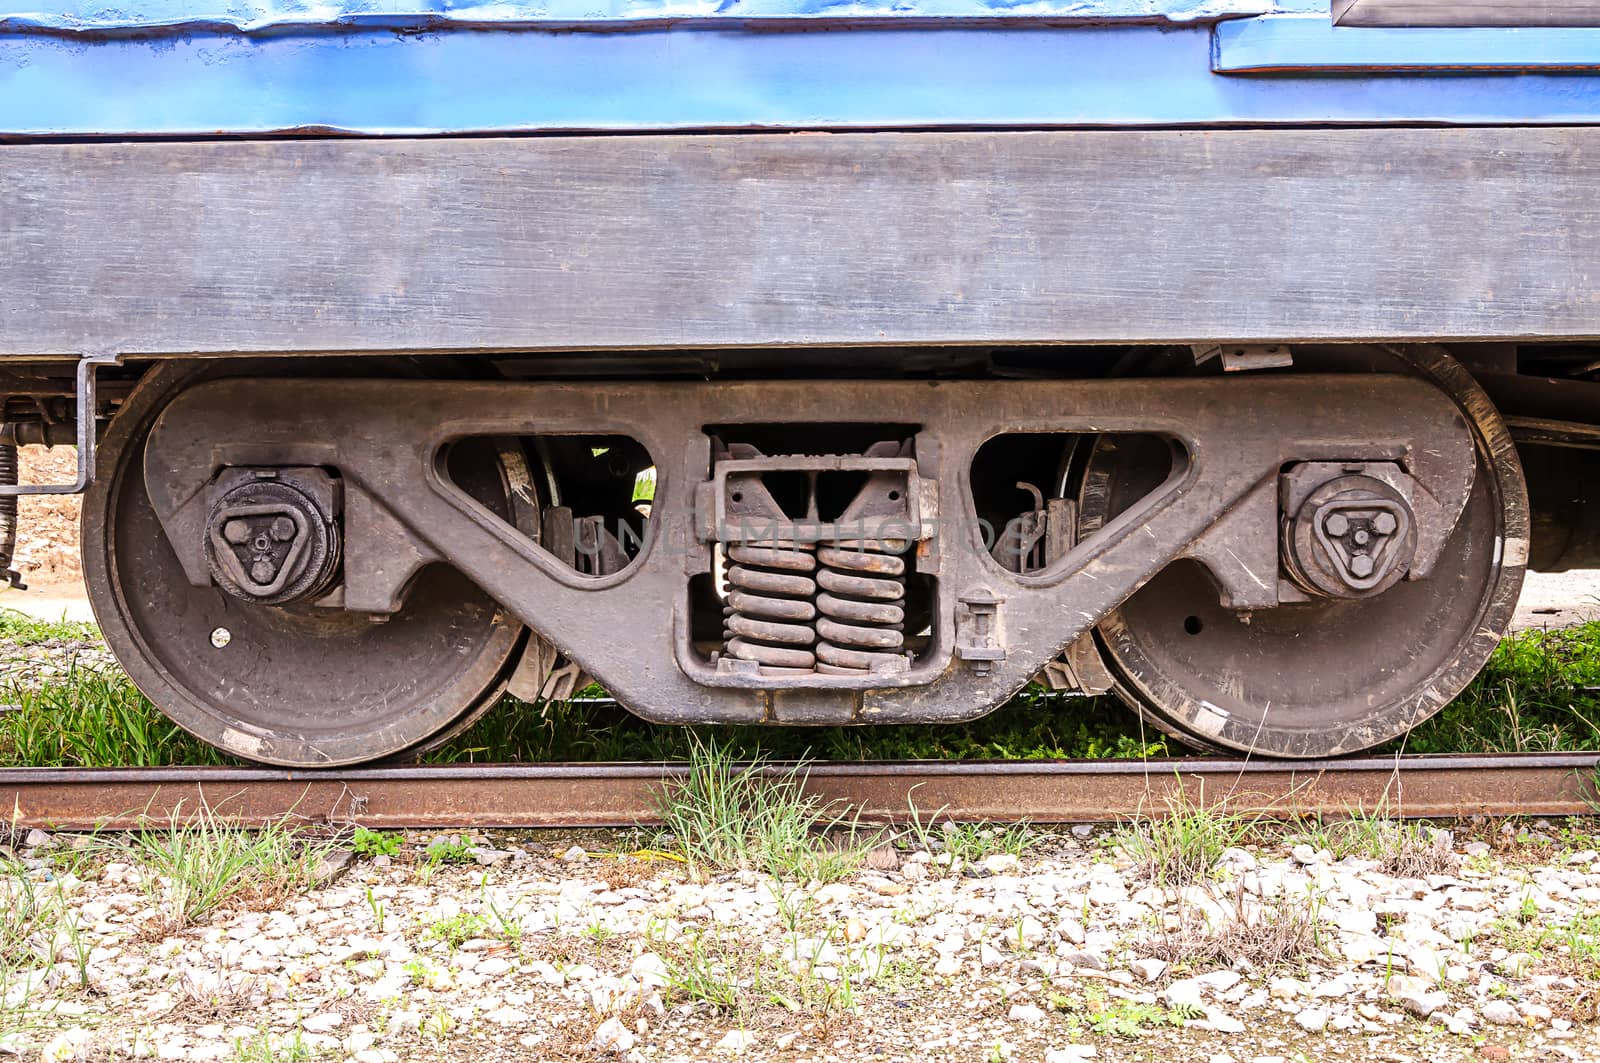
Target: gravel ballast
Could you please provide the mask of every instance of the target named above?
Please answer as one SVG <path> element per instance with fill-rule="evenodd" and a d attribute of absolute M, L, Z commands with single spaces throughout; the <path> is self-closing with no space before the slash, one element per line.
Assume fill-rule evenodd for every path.
<path fill-rule="evenodd" d="M 881 846 L 864 869 L 837 883 L 780 883 L 755 870 L 715 874 L 700 882 L 667 853 L 644 851 L 637 835 L 476 834 L 442 841 L 458 864 L 426 859 L 418 836 L 393 856 L 325 859 L 323 885 L 287 896 L 236 902 L 190 928 L 170 926 L 163 883 L 117 840 L 30 832 L 14 841 L 2 887 L 13 912 L 25 894 L 59 898 L 60 915 L 28 938 L 33 959 L 11 958 L 0 1018 L 0 1058 L 341 1059 L 377 1063 L 414 1059 L 841 1060 L 1197 1060 L 1244 1063 L 1296 1060 L 1600 1060 L 1600 1028 L 1595 1025 L 1600 856 L 1576 827 L 1547 824 L 1494 829 L 1484 823 L 1436 838 L 1447 871 L 1413 878 L 1387 875 L 1376 860 L 1342 859 L 1294 839 L 1229 850 L 1206 881 L 1177 890 L 1149 886 L 1103 834 L 1084 827 L 1045 834 L 1019 856 L 999 851 L 964 867 L 929 849 Z M 1206 942 L 1237 921 L 1263 927 L 1275 912 L 1311 921 L 1306 943 L 1281 963 L 1184 955 L 1184 941 Z M 1263 941 L 1239 934 L 1246 952 Z"/>

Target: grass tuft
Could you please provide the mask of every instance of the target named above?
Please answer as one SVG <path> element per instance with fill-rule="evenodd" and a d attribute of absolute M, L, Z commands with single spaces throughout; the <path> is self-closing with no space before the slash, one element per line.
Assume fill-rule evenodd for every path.
<path fill-rule="evenodd" d="M 1384 873 L 1395 877 L 1420 878 L 1435 874 L 1453 874 L 1459 870 L 1460 861 L 1451 848 L 1449 835 L 1422 823 L 1408 822 L 1387 816 L 1384 808 L 1374 812 L 1351 810 L 1343 818 L 1318 822 L 1304 827 L 1297 838 L 1316 849 L 1328 851 L 1335 860 L 1353 857 L 1375 861 Z"/>
<path fill-rule="evenodd" d="M 14 609 L 0 607 L 0 643 L 16 646 L 29 646 L 54 643 L 83 643 L 98 645 L 101 639 L 95 624 L 62 620 L 41 620 Z"/>
<path fill-rule="evenodd" d="M 1136 817 L 1113 837 L 1113 843 L 1132 861 L 1137 872 L 1160 888 L 1178 889 L 1209 882 L 1214 869 L 1226 850 L 1240 845 L 1260 818 L 1226 811 L 1221 805 L 1207 804 L 1202 793 L 1199 799 L 1191 797 L 1186 787 L 1178 786 L 1165 798 L 1164 814 Z"/>
<path fill-rule="evenodd" d="M 686 772 L 659 792 L 657 805 L 667 831 L 676 837 L 695 878 L 707 870 L 751 869 L 765 872 L 776 878 L 833 881 L 850 875 L 862 865 L 874 839 L 861 840 L 841 810 L 803 792 L 803 766 L 771 771 L 761 757 L 741 766 L 730 747 L 692 742 Z M 845 840 L 836 843 L 827 832 L 844 832 Z"/>
<path fill-rule="evenodd" d="M 66 675 L 32 684 L 0 683 L 0 702 L 10 703 L 10 710 L 0 715 L 0 765 L 39 767 L 140 767 L 176 764 L 209 765 L 238 763 L 193 737 L 159 713 L 133 684 L 119 673 L 73 668 Z"/>
<path fill-rule="evenodd" d="M 1508 636 L 1498 645 L 1482 673 L 1451 704 L 1386 750 L 1422 753 L 1531 752 L 1583 751 L 1600 749 L 1600 620 L 1562 629 L 1524 632 Z"/>
<path fill-rule="evenodd" d="M 250 830 L 232 827 L 203 805 L 185 820 L 176 815 L 167 826 L 134 832 L 130 844 L 133 856 L 145 871 L 144 886 L 162 919 L 151 931 L 164 935 L 200 923 L 225 905 L 255 908 L 273 907 L 314 885 L 318 865 L 332 847 L 324 843 L 307 843 L 282 820 Z"/>

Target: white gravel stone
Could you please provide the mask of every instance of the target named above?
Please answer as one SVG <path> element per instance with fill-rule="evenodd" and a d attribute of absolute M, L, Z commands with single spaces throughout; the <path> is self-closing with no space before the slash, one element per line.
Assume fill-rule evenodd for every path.
<path fill-rule="evenodd" d="M 1326 1027 L 1329 1020 L 1329 1013 L 1327 1009 L 1321 1008 L 1307 1008 L 1298 1012 L 1294 1017 L 1295 1023 L 1303 1029 L 1313 1032 L 1322 1032 Z"/>
<path fill-rule="evenodd" d="M 1498 1025 L 1509 1025 L 1521 1023 L 1521 1017 L 1516 1008 L 1509 1001 L 1493 999 L 1484 1002 L 1478 1009 L 1478 1013 L 1485 1022 Z"/>
<path fill-rule="evenodd" d="M 1079 1061 L 1095 1059 L 1099 1056 L 1098 1049 L 1094 1045 L 1071 1044 L 1047 1050 L 1044 1057 L 1045 1063 L 1079 1063 Z"/>
<path fill-rule="evenodd" d="M 1025 1004 L 1015 1004 L 1009 1009 L 1008 1017 L 1012 1022 L 1033 1023 L 1044 1022 L 1047 1013 L 1041 1008 L 1035 1005 Z"/>
<path fill-rule="evenodd" d="M 756 1034 L 748 1030 L 736 1029 L 729 1032 L 721 1038 L 715 1046 L 717 1051 L 738 1054 L 742 1054 L 754 1045 L 757 1039 Z"/>
<path fill-rule="evenodd" d="M 1205 1020 L 1212 1028 L 1221 1033 L 1228 1034 L 1244 1033 L 1246 1027 L 1243 1022 L 1215 1005 L 1205 1007 Z"/>
<path fill-rule="evenodd" d="M 591 1046 L 596 1052 L 622 1054 L 632 1049 L 635 1042 L 635 1035 L 617 1017 L 611 1017 L 600 1024 L 595 1031 Z"/>
<path fill-rule="evenodd" d="M 1203 1008 L 1205 987 L 1194 978 L 1176 980 L 1161 992 L 1161 998 L 1170 1008 L 1190 1008 L 1198 1010 Z"/>
<path fill-rule="evenodd" d="M 1164 961 L 1152 958 L 1142 958 L 1129 963 L 1129 970 L 1144 982 L 1149 983 L 1156 981 L 1166 971 L 1168 964 Z"/>
<path fill-rule="evenodd" d="M 1399 1004 L 1408 1012 L 1420 1018 L 1426 1018 L 1448 1003 L 1448 994 L 1433 989 L 1434 982 L 1420 977 L 1403 975 L 1389 977 L 1386 988 L 1389 998 Z"/>
<path fill-rule="evenodd" d="M 1017 855 L 1006 853 L 992 855 L 984 859 L 982 867 L 991 875 L 1004 875 L 1011 874 L 1017 871 L 1020 865 Z"/>

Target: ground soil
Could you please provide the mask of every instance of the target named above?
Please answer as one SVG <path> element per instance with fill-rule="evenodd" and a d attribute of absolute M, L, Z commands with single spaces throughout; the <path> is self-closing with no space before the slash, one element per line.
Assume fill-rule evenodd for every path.
<path fill-rule="evenodd" d="M 41 593 L 76 590 L 82 585 L 78 548 L 79 497 L 74 495 L 23 496 L 19 503 L 19 533 L 17 550 L 13 563 L 30 587 Z M 20 474 L 23 483 L 71 483 L 76 475 L 76 448 L 27 446 L 20 449 Z"/>

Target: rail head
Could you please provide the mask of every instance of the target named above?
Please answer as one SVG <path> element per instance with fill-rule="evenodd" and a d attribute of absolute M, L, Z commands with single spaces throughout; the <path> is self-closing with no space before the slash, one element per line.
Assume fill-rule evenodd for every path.
<path fill-rule="evenodd" d="M 797 772 L 808 792 L 848 810 L 863 823 L 905 823 L 916 817 L 999 822 L 1107 822 L 1160 814 L 1177 797 L 1270 817 L 1338 816 L 1361 812 L 1411 818 L 1454 818 L 1470 815 L 1579 815 L 1600 812 L 1600 753 L 1376 757 L 1298 762 L 1193 757 L 1136 761 L 960 762 L 895 762 L 762 765 L 760 769 L 777 777 Z M 478 827 L 627 827 L 659 824 L 661 805 L 687 770 L 682 764 L 608 764 L 407 766 L 311 771 L 223 767 L 82 769 L 26 768 L 0 770 L 0 802 L 10 807 L 13 827 L 79 830 L 120 830 L 180 822 L 201 810 L 242 825 L 289 820 L 313 825 L 432 829 Z"/>

